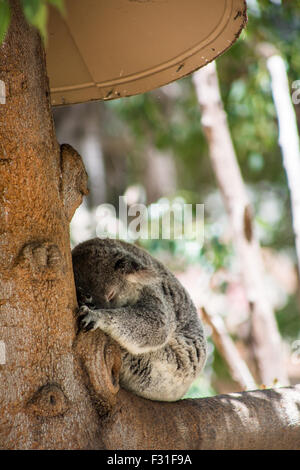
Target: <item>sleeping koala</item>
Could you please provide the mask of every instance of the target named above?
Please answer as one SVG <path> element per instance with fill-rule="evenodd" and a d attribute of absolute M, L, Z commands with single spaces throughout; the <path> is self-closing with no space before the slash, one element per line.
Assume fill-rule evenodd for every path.
<path fill-rule="evenodd" d="M 183 397 L 204 366 L 206 358 L 206 343 L 201 322 L 196 309 L 187 292 L 171 272 L 161 263 L 144 250 L 134 245 L 118 240 L 96 238 L 79 244 L 72 252 L 73 265 L 78 301 L 80 308 L 79 325 L 84 331 L 99 328 L 109 335 L 120 344 L 122 352 L 122 365 L 120 373 L 120 383 L 122 387 L 148 399 L 166 401 L 175 401 Z"/>

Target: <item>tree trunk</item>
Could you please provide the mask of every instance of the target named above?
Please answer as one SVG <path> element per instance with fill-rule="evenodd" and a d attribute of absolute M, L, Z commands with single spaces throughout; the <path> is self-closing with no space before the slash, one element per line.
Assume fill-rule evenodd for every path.
<path fill-rule="evenodd" d="M 271 80 L 272 92 L 278 119 L 279 135 L 279 142 L 282 152 L 283 161 L 290 191 L 291 206 L 292 212 L 294 235 L 295 233 L 295 244 L 298 264 L 298 275 L 300 275 L 300 143 L 295 112 L 290 94 L 288 78 L 284 61 L 280 55 L 274 51 L 267 59 L 267 66 L 271 76 Z"/>
<path fill-rule="evenodd" d="M 118 375 L 120 364 L 120 352 L 118 346 L 100 331 L 76 334 L 75 318 L 76 302 L 68 232 L 69 222 L 86 189 L 86 176 L 79 154 L 68 145 L 64 145 L 59 149 L 54 134 L 44 53 L 37 33 L 26 24 L 17 0 L 11 0 L 13 16 L 8 37 L 0 49 L 0 80 L 5 81 L 7 93 L 5 105 L 0 104 L 0 192 L 1 196 L 0 317 L 0 449 L 164 449 L 241 448 L 299 448 L 300 418 L 300 388 L 260 391 L 196 400 L 188 400 L 170 404 L 147 401 L 118 388 Z"/>
<path fill-rule="evenodd" d="M 267 297 L 264 285 L 264 268 L 259 245 L 253 229 L 252 209 L 247 196 L 245 187 L 236 158 L 220 93 L 215 63 L 211 63 L 194 74 L 193 78 L 202 115 L 202 125 L 207 137 L 211 160 L 224 203 L 232 228 L 233 238 L 239 261 L 240 269 L 248 300 L 251 314 L 251 326 L 255 357 L 260 378 L 265 385 L 270 386 L 278 379 L 282 385 L 288 384 L 288 380 L 284 365 L 281 341 L 272 309 Z"/>
<path fill-rule="evenodd" d="M 6 84 L 6 104 L 0 104 L 0 193 L 1 197 L 0 268 L 0 339 L 5 348 L 6 363 L 0 366 L 0 448 L 98 448 L 102 446 L 99 436 L 99 418 L 84 384 L 83 370 L 73 353 L 73 343 L 75 336 L 75 316 L 76 302 L 69 239 L 69 221 L 86 191 L 86 175 L 79 156 L 71 147 L 66 145 L 60 150 L 54 133 L 45 63 L 45 56 L 38 33 L 27 25 L 17 1 L 11 1 L 13 16 L 7 39 L 0 49 L 0 79 Z"/>

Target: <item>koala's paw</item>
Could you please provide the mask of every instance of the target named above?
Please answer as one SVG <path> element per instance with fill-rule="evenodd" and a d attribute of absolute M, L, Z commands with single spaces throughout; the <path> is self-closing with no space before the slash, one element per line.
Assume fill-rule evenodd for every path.
<path fill-rule="evenodd" d="M 83 330 L 85 332 L 96 329 L 98 325 L 97 324 L 99 319 L 99 315 L 94 311 L 93 311 L 88 307 L 84 305 L 80 307 L 79 312 L 78 320 L 79 330 Z"/>

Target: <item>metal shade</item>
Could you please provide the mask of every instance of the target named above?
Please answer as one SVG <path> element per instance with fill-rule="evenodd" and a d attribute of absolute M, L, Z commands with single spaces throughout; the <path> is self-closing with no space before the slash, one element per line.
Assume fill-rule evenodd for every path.
<path fill-rule="evenodd" d="M 64 19 L 55 9 L 51 8 L 48 31 L 47 65 L 50 82 L 52 105 L 69 104 L 101 99 L 106 100 L 142 93 L 178 79 L 194 71 L 212 60 L 229 48 L 236 39 L 246 22 L 246 5 L 244 0 L 66 0 L 67 13 Z"/>

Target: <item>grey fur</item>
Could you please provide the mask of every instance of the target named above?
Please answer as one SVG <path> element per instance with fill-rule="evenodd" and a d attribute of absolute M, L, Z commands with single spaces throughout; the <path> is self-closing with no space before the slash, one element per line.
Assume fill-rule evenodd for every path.
<path fill-rule="evenodd" d="M 206 358 L 206 343 L 201 322 L 195 307 L 187 292 L 171 272 L 161 263 L 144 250 L 132 244 L 117 240 L 96 238 L 80 244 L 72 252 L 74 273 L 81 318 L 80 327 L 85 330 L 99 328 L 116 340 L 122 348 L 122 364 L 120 376 L 120 385 L 143 397 L 154 400 L 175 401 L 182 397 L 203 368 Z"/>

